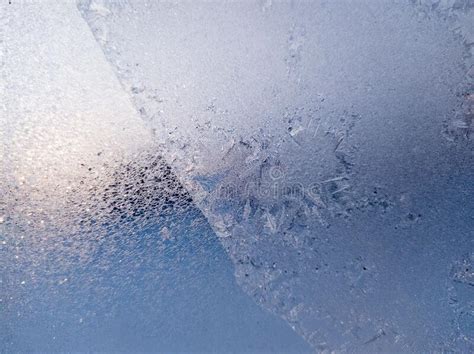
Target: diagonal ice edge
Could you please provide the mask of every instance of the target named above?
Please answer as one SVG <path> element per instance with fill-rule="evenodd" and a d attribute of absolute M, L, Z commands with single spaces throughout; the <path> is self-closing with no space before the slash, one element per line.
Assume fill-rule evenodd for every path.
<path fill-rule="evenodd" d="M 1 352 L 41 350 L 96 350 L 102 346 L 107 350 L 136 350 L 125 334 L 113 336 L 92 325 L 97 312 L 106 318 L 120 312 L 113 308 L 123 302 L 106 299 L 107 295 L 116 300 L 116 292 L 125 291 L 127 301 L 152 313 L 155 299 L 150 287 L 157 286 L 156 277 L 162 276 L 166 282 L 155 292 L 175 291 L 186 299 L 206 295 L 209 299 L 188 300 L 193 308 L 178 312 L 185 304 L 178 304 L 166 312 L 169 321 L 183 331 L 191 327 L 180 318 L 188 316 L 196 321 L 195 334 L 184 333 L 180 340 L 196 337 L 192 344 L 175 340 L 181 333 L 154 333 L 164 328 L 147 328 L 143 346 L 149 350 L 160 340 L 174 339 L 175 350 L 189 350 L 191 344 L 196 348 L 216 349 L 224 345 L 234 349 L 305 351 L 307 346 L 284 322 L 261 311 L 240 294 L 226 274 L 232 265 L 221 254 L 220 245 L 193 208 L 192 201 L 161 156 L 149 128 L 138 116 L 131 103 L 78 11 L 73 1 L 49 2 L 2 2 L 0 10 L 2 97 L 0 123 L 0 252 Z M 150 274 L 140 269 L 141 263 L 156 265 L 150 258 L 140 259 L 151 243 L 148 256 L 158 253 L 165 258 L 163 274 Z M 106 323 L 120 330 L 137 317 L 125 313 L 122 323 Z M 91 293 L 102 301 L 88 309 Z M 133 277 L 150 281 L 133 288 Z M 74 331 L 75 335 L 59 338 L 61 331 Z M 209 318 L 215 322 L 203 327 L 197 324 Z M 182 265 L 179 258 L 186 253 L 189 264 Z M 179 292 L 192 280 L 188 293 Z M 85 338 L 98 338 L 98 342 L 84 343 Z M 183 244 L 173 244 L 175 238 L 184 238 Z M 169 322 L 167 331 L 175 329 Z M 279 337 L 270 342 L 269 335 Z M 140 273 L 129 275 L 130 269 Z M 165 269 L 175 264 L 176 269 Z M 117 285 L 116 278 L 124 282 Z"/>

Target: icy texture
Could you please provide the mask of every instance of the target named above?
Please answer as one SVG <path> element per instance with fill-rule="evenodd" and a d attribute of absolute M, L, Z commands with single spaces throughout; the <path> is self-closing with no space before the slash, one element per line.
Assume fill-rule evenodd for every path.
<path fill-rule="evenodd" d="M 234 264 L 239 284 L 261 304 L 287 320 L 316 350 L 399 351 L 473 351 L 471 304 L 453 305 L 452 296 L 473 298 L 470 285 L 457 290 L 459 266 L 473 247 L 473 229 L 472 75 L 472 1 L 408 1 L 220 2 L 92 1 L 80 0 L 78 6 L 140 115 L 154 130 L 157 143 L 219 236 Z"/>
<path fill-rule="evenodd" d="M 201 212 L 194 207 L 191 198 L 161 156 L 153 141 L 151 131 L 139 117 L 73 1 L 2 2 L 0 9 L 1 32 L 0 181 L 0 352 L 69 352 L 212 351 L 308 351 L 308 345 L 282 320 L 258 307 L 235 283 L 232 265 Z"/>

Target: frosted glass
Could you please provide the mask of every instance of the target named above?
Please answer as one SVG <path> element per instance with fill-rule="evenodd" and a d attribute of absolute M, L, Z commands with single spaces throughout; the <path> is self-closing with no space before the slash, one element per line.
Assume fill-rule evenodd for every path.
<path fill-rule="evenodd" d="M 471 0 L 323 1 L 183 1 L 111 0 L 9 1 L 0 4 L 0 352 L 138 351 L 159 352 L 474 352 L 474 218 L 473 79 L 474 7 Z"/>

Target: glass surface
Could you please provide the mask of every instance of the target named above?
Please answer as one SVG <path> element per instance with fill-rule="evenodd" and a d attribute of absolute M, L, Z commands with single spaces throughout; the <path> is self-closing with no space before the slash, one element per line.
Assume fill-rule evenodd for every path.
<path fill-rule="evenodd" d="M 473 258 L 474 224 L 473 76 L 474 6 L 471 0 L 367 1 L 154 1 L 99 0 L 55 1 L 3 1 L 0 14 L 1 27 L 0 206 L 0 350 L 5 353 L 26 351 L 279 352 L 469 352 L 474 350 Z"/>

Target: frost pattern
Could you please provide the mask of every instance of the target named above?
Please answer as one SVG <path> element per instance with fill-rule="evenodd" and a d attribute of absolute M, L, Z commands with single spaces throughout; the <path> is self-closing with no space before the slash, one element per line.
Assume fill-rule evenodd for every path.
<path fill-rule="evenodd" d="M 449 116 L 444 125 L 444 134 L 449 141 L 457 141 L 465 139 L 472 140 L 472 133 L 474 129 L 474 99 L 473 95 L 474 91 L 473 81 L 474 77 L 474 25 L 472 20 L 474 16 L 474 2 L 471 0 L 412 0 L 419 10 L 419 17 L 436 17 L 447 23 L 449 28 L 458 38 L 458 40 L 464 44 L 465 48 L 463 57 L 464 61 L 465 78 L 461 81 L 456 89 L 456 93 L 459 98 L 458 106 L 454 114 Z"/>
<path fill-rule="evenodd" d="M 473 329 L 474 323 L 474 303 L 473 299 L 474 291 L 474 270 L 473 265 L 474 257 L 473 253 L 463 255 L 462 259 L 454 262 L 450 272 L 450 277 L 448 283 L 448 287 L 449 301 L 456 315 L 453 322 L 455 329 L 453 335 L 452 340 L 461 350 L 466 351 L 471 350 L 474 343 Z"/>
<path fill-rule="evenodd" d="M 454 313 L 449 305 L 443 279 L 448 279 L 447 265 L 472 245 L 472 186 L 468 182 L 472 175 L 471 107 L 472 83 L 470 25 L 471 11 L 470 1 L 326 2 L 297 3 L 275 2 L 215 3 L 79 1 L 79 8 L 142 117 L 155 130 L 155 139 L 220 238 L 235 266 L 235 274 L 241 286 L 263 306 L 280 315 L 318 351 L 424 351 L 457 350 L 459 343 L 452 343 Z"/>

